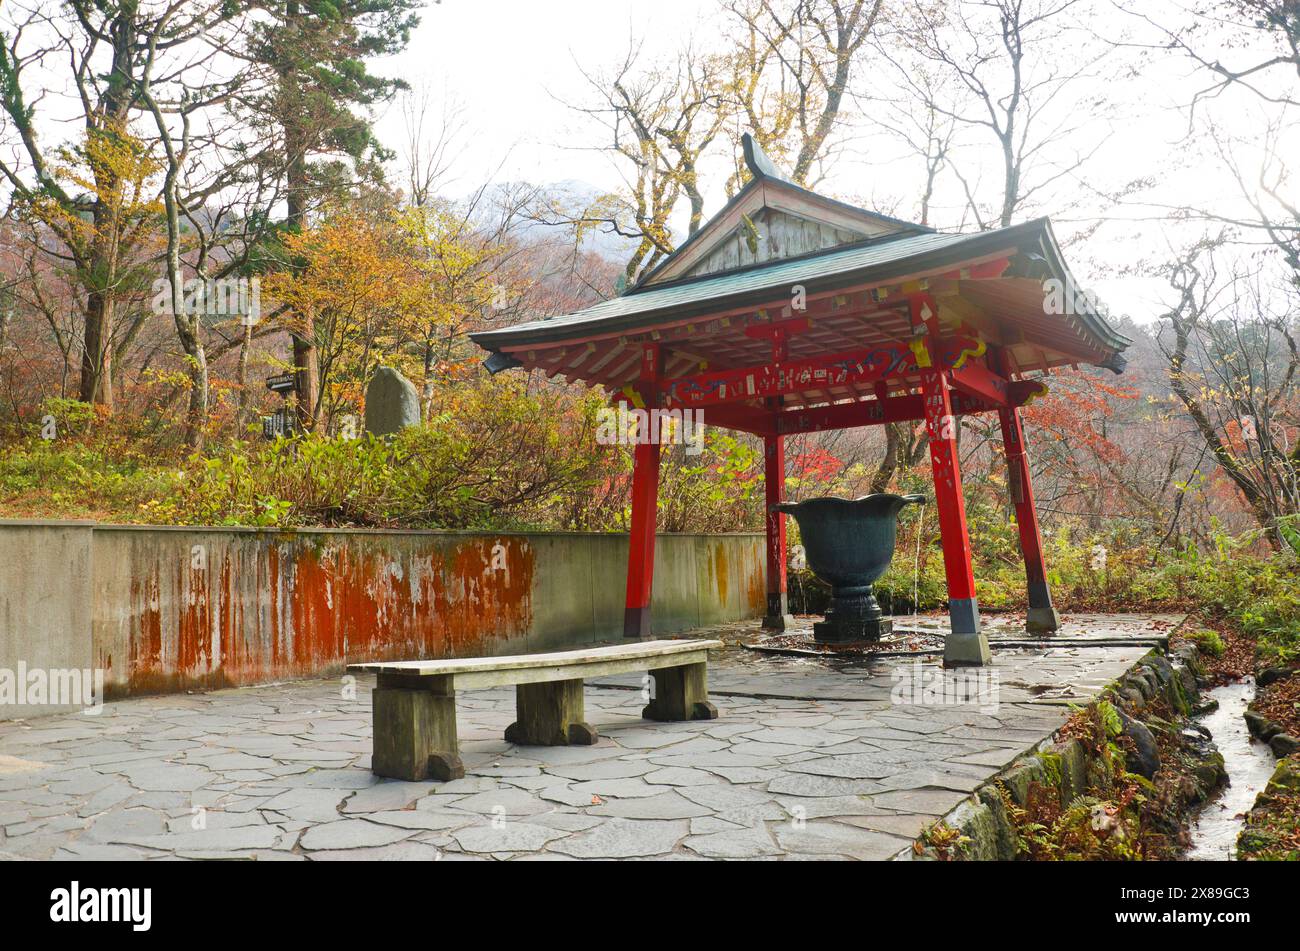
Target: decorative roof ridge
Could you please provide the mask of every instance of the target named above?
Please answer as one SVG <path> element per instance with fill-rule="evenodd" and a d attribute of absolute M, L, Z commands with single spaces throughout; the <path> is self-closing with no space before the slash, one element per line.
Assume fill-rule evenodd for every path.
<path fill-rule="evenodd" d="M 856 241 L 788 257 L 765 260 L 702 274 L 693 274 L 654 284 L 639 282 L 626 290 L 622 296 L 628 297 L 663 289 L 684 286 L 721 277 L 736 275 L 771 267 L 778 264 L 801 262 L 874 245 L 922 237 L 925 233 L 894 232 L 882 235 L 870 236 Z M 941 234 L 931 229 L 930 234 Z"/>
<path fill-rule="evenodd" d="M 648 288 L 653 280 L 707 233 L 715 222 L 723 218 L 752 191 L 766 183 L 855 215 L 864 215 L 914 233 L 932 233 L 937 230 L 929 226 L 904 220 L 827 196 L 793 182 L 785 173 L 781 172 L 750 133 L 743 133 L 742 144 L 746 164 L 752 174 L 750 180 L 715 213 L 684 241 L 625 291 L 625 295 Z M 736 268 L 713 273 L 732 273 L 742 268 Z M 851 248 L 855 243 L 838 246 Z"/>

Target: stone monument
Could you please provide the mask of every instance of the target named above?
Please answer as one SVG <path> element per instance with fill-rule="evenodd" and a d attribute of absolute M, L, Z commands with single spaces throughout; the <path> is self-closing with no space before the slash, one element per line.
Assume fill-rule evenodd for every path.
<path fill-rule="evenodd" d="M 419 395 L 414 385 L 396 370 L 388 367 L 381 367 L 376 370 L 367 387 L 364 425 L 367 432 L 377 435 L 386 435 L 396 433 L 409 426 L 418 426 L 421 421 Z"/>

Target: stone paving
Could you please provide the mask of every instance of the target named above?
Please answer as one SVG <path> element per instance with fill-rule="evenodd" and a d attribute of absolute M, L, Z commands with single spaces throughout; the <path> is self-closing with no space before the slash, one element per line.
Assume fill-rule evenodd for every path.
<path fill-rule="evenodd" d="M 734 647 L 714 654 L 709 682 L 719 720 L 656 724 L 641 720 L 641 678 L 597 680 L 586 687 L 587 718 L 602 735 L 591 747 L 516 747 L 501 738 L 514 713 L 512 687 L 463 693 L 457 698 L 465 779 L 443 784 L 384 781 L 370 774 L 370 683 L 318 680 L 123 701 L 107 705 L 100 715 L 69 714 L 0 723 L 0 859 L 244 858 L 261 860 L 706 859 L 884 859 L 908 856 L 914 838 L 983 782 L 1065 722 L 1069 703 L 1082 704 L 1141 657 L 1168 628 L 1158 618 L 1089 618 L 1089 630 L 1125 627 L 1132 643 L 1089 646 L 1072 636 L 1061 646 L 998 648 L 988 680 L 966 680 L 964 703 L 935 658 L 889 657 L 862 662 L 770 656 Z"/>

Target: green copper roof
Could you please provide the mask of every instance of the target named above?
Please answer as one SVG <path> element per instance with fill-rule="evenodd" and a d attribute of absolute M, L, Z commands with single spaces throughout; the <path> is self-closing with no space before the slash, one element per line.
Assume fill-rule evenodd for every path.
<path fill-rule="evenodd" d="M 638 288 L 578 312 L 471 334 L 471 339 L 486 349 L 556 342 L 597 333 L 630 331 L 673 320 L 788 295 L 792 286 L 801 285 L 810 293 L 861 283 L 882 282 L 947 266 L 959 266 L 964 261 L 1007 248 L 1039 256 L 1052 274 L 1063 279 L 1069 277 L 1046 218 L 975 234 L 921 234 L 886 236 L 795 258 L 784 259 L 712 275 Z M 1081 314 L 1081 318 L 1106 347 L 1120 351 L 1130 342 L 1110 328 L 1098 314 Z"/>

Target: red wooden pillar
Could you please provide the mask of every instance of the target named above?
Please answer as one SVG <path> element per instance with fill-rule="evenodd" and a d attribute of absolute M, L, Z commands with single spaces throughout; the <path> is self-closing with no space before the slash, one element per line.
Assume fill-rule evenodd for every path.
<path fill-rule="evenodd" d="M 644 402 L 645 418 L 640 421 L 634 455 L 629 555 L 625 609 L 624 636 L 628 638 L 648 637 L 651 633 L 651 611 L 660 456 L 659 423 L 653 412 L 658 400 L 658 380 L 660 373 L 660 349 L 658 344 L 645 344 L 643 352 L 638 390 Z"/>
<path fill-rule="evenodd" d="M 928 295 L 920 295 L 910 301 L 914 334 L 912 345 L 920 372 L 935 491 L 935 498 L 939 519 L 949 601 L 951 630 L 945 642 L 944 665 L 949 666 L 991 664 L 991 655 L 987 640 L 981 628 L 972 567 L 972 560 L 957 450 L 957 421 L 952 409 L 947 371 L 942 367 L 937 305 Z"/>
<path fill-rule="evenodd" d="M 1033 633 L 1049 633 L 1060 629 L 1059 616 L 1053 605 L 1047 581 L 1041 534 L 1038 522 L 1026 446 L 1018 407 L 1010 406 L 998 409 L 1008 470 L 1008 487 L 1011 500 L 1014 504 L 1022 554 L 1026 568 L 1028 601 L 1027 630 Z M 999 367 L 1005 376 L 1007 368 L 998 354 Z"/>
<path fill-rule="evenodd" d="M 763 624 L 764 629 L 787 630 L 792 620 L 788 612 L 787 581 L 787 552 L 786 519 L 772 508 L 784 500 L 784 441 L 782 436 L 764 436 L 765 511 L 766 515 L 766 575 L 767 609 Z"/>
<path fill-rule="evenodd" d="M 788 612 L 787 581 L 787 550 L 786 519 L 772 508 L 784 500 L 785 463 L 783 435 L 764 436 L 765 530 L 767 611 L 763 623 L 764 629 L 786 630 L 793 621 Z M 771 333 L 771 360 L 774 365 L 782 363 L 788 358 L 788 326 Z M 767 409 L 774 414 L 780 412 L 781 400 L 777 398 L 766 401 Z"/>

